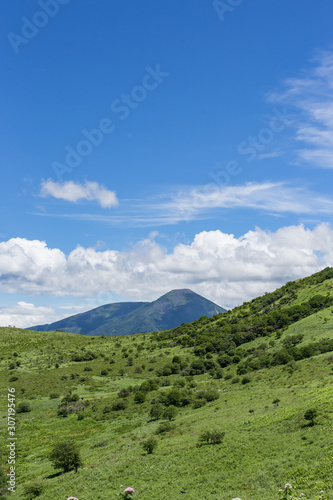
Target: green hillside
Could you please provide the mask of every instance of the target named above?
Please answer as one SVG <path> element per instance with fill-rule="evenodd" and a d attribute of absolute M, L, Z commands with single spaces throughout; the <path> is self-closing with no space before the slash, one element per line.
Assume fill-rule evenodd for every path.
<path fill-rule="evenodd" d="M 137 499 L 157 500 L 172 499 L 267 500 L 292 498 L 333 499 L 333 292 L 333 269 L 328 268 L 310 277 L 287 284 L 275 292 L 267 294 L 224 314 L 202 318 L 168 331 L 118 337 L 85 336 L 62 332 L 38 332 L 9 328 L 0 328 L 1 362 L 1 413 L 4 435 L 7 439 L 8 395 L 15 389 L 16 419 L 16 499 L 36 498 L 43 500 L 61 500 L 73 496 L 81 500 L 101 500 L 121 498 L 125 487 L 134 487 Z M 74 439 L 79 448 L 83 466 L 65 473 L 53 467 L 49 455 L 56 441 Z M 9 472 L 7 440 L 0 447 L 4 474 Z M 283 488 L 288 482 L 293 490 Z"/>

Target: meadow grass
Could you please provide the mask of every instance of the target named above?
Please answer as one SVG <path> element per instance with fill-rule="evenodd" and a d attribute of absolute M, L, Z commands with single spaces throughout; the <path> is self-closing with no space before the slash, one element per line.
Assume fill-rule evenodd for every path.
<path fill-rule="evenodd" d="M 32 411 L 16 414 L 16 462 L 17 488 L 14 497 L 25 500 L 24 488 L 32 479 L 40 479 L 44 487 L 39 500 L 59 500 L 74 496 L 80 500 L 117 499 L 126 487 L 134 487 L 137 499 L 157 500 L 185 498 L 230 500 L 237 497 L 243 500 L 274 500 L 282 497 L 285 483 L 292 483 L 294 498 L 333 499 L 332 463 L 333 459 L 333 352 L 328 352 L 285 364 L 247 371 L 246 375 L 237 375 L 238 363 L 233 363 L 223 369 L 223 378 L 215 378 L 208 372 L 189 376 L 181 371 L 164 377 L 162 373 L 166 365 L 181 361 L 188 365 L 199 359 L 218 362 L 218 354 L 195 355 L 192 347 L 183 347 L 177 343 L 177 338 L 164 338 L 155 333 L 116 337 L 90 337 L 61 332 L 36 332 L 10 328 L 0 328 L 1 416 L 4 438 L 0 447 L 4 472 L 8 472 L 6 440 L 7 435 L 7 388 L 15 388 L 16 404 L 28 402 Z M 290 325 L 280 332 L 275 332 L 242 345 L 244 356 L 262 349 L 271 356 L 280 349 L 285 338 L 291 335 L 303 334 L 300 346 L 327 338 L 332 339 L 333 323 L 332 305 Z M 78 470 L 65 473 L 54 469 L 48 455 L 57 439 L 74 439 L 79 446 L 83 464 Z M 177 406 L 177 415 L 163 431 L 158 430 L 164 419 L 152 420 L 149 410 L 159 401 L 164 402 L 175 390 L 190 400 Z M 76 393 L 84 408 L 62 417 L 57 414 L 62 398 Z M 322 292 L 330 291 L 331 280 L 313 284 L 311 290 L 299 288 L 294 301 Z M 220 444 L 199 444 L 200 436 L 207 431 L 217 431 L 225 434 Z M 214 319 L 198 321 L 191 327 L 202 333 L 222 320 L 220 315 Z M 155 380 L 159 384 L 145 391 L 145 398 L 139 403 L 134 399 L 139 387 L 147 380 Z M 152 436 L 158 443 L 151 455 L 144 450 L 143 443 Z M 217 390 L 218 398 L 195 404 L 208 391 Z M 317 415 L 312 426 L 304 416 L 308 409 L 316 409 Z M 121 410 L 115 410 L 113 404 L 125 400 L 128 406 Z M 231 314 L 239 315 L 247 313 L 251 306 L 247 305 Z M 73 361 L 86 355 L 90 360 Z M 118 392 L 126 388 L 125 398 Z"/>

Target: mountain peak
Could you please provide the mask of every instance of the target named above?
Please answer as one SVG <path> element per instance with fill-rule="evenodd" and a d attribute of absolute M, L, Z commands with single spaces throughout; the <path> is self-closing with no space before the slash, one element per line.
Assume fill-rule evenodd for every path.
<path fill-rule="evenodd" d="M 74 333 L 89 335 L 102 335 L 111 336 L 132 334 L 144 331 L 148 332 L 160 330 L 167 330 L 195 320 L 202 316 L 210 317 L 216 314 L 226 312 L 226 310 L 189 289 L 174 289 L 151 302 L 128 302 L 104 305 L 87 312 L 72 316 L 48 325 L 41 325 L 29 328 L 30 330 L 49 331 L 58 329 Z"/>

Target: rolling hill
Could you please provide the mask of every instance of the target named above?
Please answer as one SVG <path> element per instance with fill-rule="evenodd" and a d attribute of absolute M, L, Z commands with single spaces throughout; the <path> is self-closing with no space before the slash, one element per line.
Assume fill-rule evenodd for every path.
<path fill-rule="evenodd" d="M 165 330 L 176 327 L 184 323 L 192 322 L 202 316 L 210 317 L 216 314 L 226 312 L 226 310 L 192 291 L 187 289 L 180 289 L 171 291 L 152 302 L 131 302 L 107 304 L 83 313 L 78 314 L 50 324 L 33 326 L 27 329 L 38 331 L 46 331 L 59 330 L 86 335 L 102 335 L 109 336 L 133 334 L 161 330 Z"/>
<path fill-rule="evenodd" d="M 16 427 L 8 427 L 19 439 L 16 467 L 17 478 L 16 497 L 25 499 L 53 500 L 73 496 L 81 500 L 105 500 L 109 498 L 124 498 L 125 487 L 135 489 L 135 497 L 144 500 L 212 499 L 275 500 L 298 498 L 329 500 L 333 498 L 332 462 L 333 458 L 333 268 L 327 268 L 311 276 L 293 282 L 222 314 L 198 319 L 164 331 L 114 337 L 88 336 L 58 331 L 31 331 L 15 328 L 0 328 L 0 416 L 6 433 L 7 422 L 15 421 Z M 66 443 L 74 440 L 83 462 L 77 473 L 73 469 L 64 473 L 50 461 L 50 453 L 55 443 Z M 0 498 L 11 495 L 5 488 L 9 471 L 7 446 L 5 442 L 0 448 Z M 8 407 L 16 407 L 15 419 Z"/>

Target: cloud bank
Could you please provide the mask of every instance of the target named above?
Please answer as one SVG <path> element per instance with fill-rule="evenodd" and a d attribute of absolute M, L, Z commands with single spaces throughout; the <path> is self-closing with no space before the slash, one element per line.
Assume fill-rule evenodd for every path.
<path fill-rule="evenodd" d="M 309 275 L 333 264 L 333 230 L 325 222 L 312 229 L 307 229 L 303 225 L 283 227 L 272 233 L 258 228 L 237 238 L 232 234 L 226 234 L 219 230 L 198 233 L 190 244 L 178 244 L 169 252 L 156 242 L 154 235 L 140 242 L 129 251 L 99 250 L 79 246 L 67 255 L 57 248 L 48 248 L 44 241 L 15 238 L 0 243 L 0 291 L 7 293 L 19 293 L 31 296 L 45 294 L 60 296 L 96 297 L 109 293 L 120 295 L 130 300 L 153 300 L 172 289 L 179 288 L 189 288 L 224 307 L 232 307 L 252 298 L 275 289 L 288 281 Z"/>
<path fill-rule="evenodd" d="M 51 307 L 45 307 L 41 306 L 37 307 L 34 304 L 21 301 L 14 306 L 6 308 L 0 308 L 0 326 L 14 326 L 20 328 L 25 328 L 34 325 L 47 323 L 57 321 L 59 318 Z"/>

